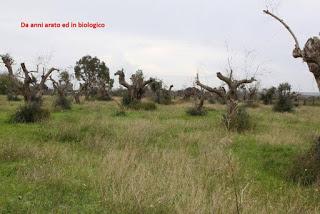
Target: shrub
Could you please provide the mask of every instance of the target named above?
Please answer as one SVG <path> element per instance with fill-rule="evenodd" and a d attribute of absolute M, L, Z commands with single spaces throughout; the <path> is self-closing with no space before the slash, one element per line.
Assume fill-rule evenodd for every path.
<path fill-rule="evenodd" d="M 148 111 L 155 110 L 157 107 L 155 103 L 151 102 L 132 102 L 128 107 L 128 108 L 136 110 L 144 110 Z"/>
<path fill-rule="evenodd" d="M 128 108 L 136 110 L 155 110 L 157 107 L 155 103 L 151 102 L 143 102 L 136 100 L 132 99 L 127 93 L 125 94 L 124 95 L 122 101 L 122 105 Z"/>
<path fill-rule="evenodd" d="M 122 98 L 122 105 L 125 106 L 129 106 L 131 104 L 135 104 L 136 100 L 135 102 L 128 93 L 124 93 L 123 97 Z"/>
<path fill-rule="evenodd" d="M 21 100 L 17 95 L 11 94 L 7 94 L 7 100 L 10 101 L 20 101 Z"/>
<path fill-rule="evenodd" d="M 237 131 L 238 132 L 242 132 L 251 128 L 252 127 L 252 123 L 249 115 L 244 106 L 239 106 L 234 115 L 230 115 L 224 114 L 222 120 L 225 127 L 229 130 Z"/>
<path fill-rule="evenodd" d="M 96 99 L 100 101 L 110 101 L 113 99 L 111 97 L 106 95 L 107 96 L 96 96 Z"/>
<path fill-rule="evenodd" d="M 172 100 L 170 95 L 169 92 L 163 92 L 162 98 L 160 104 L 169 105 L 172 103 Z"/>
<path fill-rule="evenodd" d="M 42 121 L 50 117 L 50 113 L 48 110 L 42 109 L 40 105 L 36 103 L 31 103 L 33 104 L 27 104 L 19 108 L 16 113 L 11 116 L 10 121 L 10 122 L 15 123 L 30 123 Z"/>
<path fill-rule="evenodd" d="M 320 139 L 319 137 L 311 147 L 310 149 L 303 153 L 298 155 L 298 157 L 294 160 L 292 169 L 289 173 L 289 178 L 293 180 L 295 182 L 297 182 L 303 185 L 310 185 L 316 182 L 320 182 Z"/>
<path fill-rule="evenodd" d="M 119 116 L 117 117 L 126 116 L 126 111 L 122 110 L 116 110 L 114 114 L 114 116 Z"/>
<path fill-rule="evenodd" d="M 67 97 L 61 96 L 57 96 L 55 100 L 54 101 L 53 105 L 55 109 L 58 109 L 67 110 L 71 109 L 71 102 Z"/>
<path fill-rule="evenodd" d="M 186 111 L 187 114 L 193 116 L 203 116 L 207 114 L 207 111 L 206 110 L 202 108 L 201 109 L 194 107 L 190 107 L 192 108 L 188 108 Z"/>
<path fill-rule="evenodd" d="M 289 112 L 293 111 L 294 105 L 292 99 L 291 87 L 290 84 L 287 83 L 283 83 L 279 85 L 277 91 L 278 95 L 278 99 L 273 108 L 274 111 L 281 112 Z"/>
<path fill-rule="evenodd" d="M 256 101 L 252 100 L 248 100 L 247 102 L 246 100 L 245 106 L 251 108 L 258 108 L 259 107 L 259 103 Z"/>
<path fill-rule="evenodd" d="M 215 104 L 216 103 L 216 99 L 214 97 L 210 97 L 207 99 L 210 104 Z"/>
<path fill-rule="evenodd" d="M 260 98 L 263 102 L 265 105 L 269 105 L 273 103 L 273 100 L 276 92 L 276 88 L 274 87 L 272 87 L 268 89 L 264 89 L 261 95 L 261 98 Z"/>
<path fill-rule="evenodd" d="M 290 97 L 280 96 L 275 104 L 273 108 L 274 111 L 279 112 L 291 112 L 293 111 L 293 107 L 294 107 L 293 103 Z"/>

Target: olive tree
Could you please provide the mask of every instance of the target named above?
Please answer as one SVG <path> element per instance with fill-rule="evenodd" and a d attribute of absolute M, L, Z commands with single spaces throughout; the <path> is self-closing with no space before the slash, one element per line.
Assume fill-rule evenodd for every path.
<path fill-rule="evenodd" d="M 14 73 L 13 68 L 13 61 L 12 57 L 7 54 L 2 56 L 2 60 L 6 67 L 8 71 L 9 76 L 11 80 L 18 79 L 22 79 L 23 83 L 21 84 L 17 81 L 12 81 L 15 83 L 14 88 L 18 90 L 20 94 L 24 96 L 25 105 L 23 106 L 12 116 L 11 121 L 14 122 L 35 122 L 46 118 L 50 115 L 46 110 L 42 109 L 42 104 L 44 92 L 48 89 L 46 83 L 50 75 L 55 71 L 60 71 L 53 67 L 49 69 L 42 67 L 42 75 L 38 79 L 36 74 L 40 74 L 40 67 L 38 64 L 36 70 L 28 70 L 24 62 L 20 64 L 21 68 L 18 73 Z"/>
<path fill-rule="evenodd" d="M 57 96 L 54 102 L 54 107 L 64 109 L 70 109 L 71 107 L 71 103 L 67 96 L 73 92 L 73 83 L 72 85 L 70 78 L 70 74 L 66 71 L 64 71 L 59 74 L 59 79 L 58 81 L 54 80 L 52 76 L 50 76 L 50 79 L 52 83 L 54 89 L 57 95 Z"/>
<path fill-rule="evenodd" d="M 221 74 L 223 73 L 218 72 L 217 75 L 218 79 L 222 81 L 228 86 L 228 90 L 225 89 L 225 87 L 213 88 L 209 86 L 202 84 L 197 75 L 196 83 L 197 85 L 206 90 L 217 95 L 224 100 L 224 101 L 227 105 L 227 110 L 226 114 L 224 118 L 224 122 L 228 130 L 235 128 L 237 128 L 237 118 L 239 111 L 239 105 L 238 89 L 242 86 L 246 84 L 249 84 L 257 80 L 253 79 L 255 78 L 236 80 L 233 76 L 233 71 L 231 68 L 229 76 Z"/>
<path fill-rule="evenodd" d="M 80 87 L 82 92 L 85 96 L 86 101 L 90 98 L 95 98 L 103 100 L 109 100 L 111 99 L 110 95 L 110 91 L 113 85 L 113 79 L 110 78 L 109 69 L 106 65 L 105 62 L 101 61 L 96 57 L 92 57 L 89 55 L 82 57 L 78 62 L 77 60 L 76 65 L 74 68 L 75 76 L 77 80 L 81 81 Z"/>
<path fill-rule="evenodd" d="M 131 79 L 130 77 L 131 83 L 130 85 L 125 79 L 125 76 L 123 68 L 122 70 L 118 70 L 115 74 L 115 75 L 119 76 L 119 84 L 126 88 L 127 90 L 127 96 L 128 100 L 127 101 L 128 103 L 133 102 L 139 101 L 141 100 L 143 95 L 145 92 L 146 88 L 150 83 L 154 82 L 154 79 L 152 78 L 145 80 L 143 74 L 142 70 L 138 70 L 135 74 L 132 74 Z"/>

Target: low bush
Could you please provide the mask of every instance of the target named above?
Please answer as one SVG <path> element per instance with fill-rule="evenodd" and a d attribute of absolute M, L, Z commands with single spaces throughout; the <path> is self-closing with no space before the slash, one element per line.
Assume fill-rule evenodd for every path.
<path fill-rule="evenodd" d="M 122 116 L 126 116 L 126 111 L 122 110 L 117 110 L 114 112 L 114 116 L 121 117 Z"/>
<path fill-rule="evenodd" d="M 61 96 L 57 96 L 55 100 L 54 101 L 53 105 L 55 109 L 67 110 L 71 109 L 71 100 L 66 97 Z"/>
<path fill-rule="evenodd" d="M 287 83 L 283 83 L 279 85 L 277 89 L 278 97 L 278 98 L 273 108 L 274 111 L 279 112 L 289 112 L 293 111 L 294 106 L 293 101 L 293 93 L 291 93 L 291 85 Z"/>
<path fill-rule="evenodd" d="M 151 111 L 156 109 L 157 107 L 155 103 L 151 102 L 132 102 L 131 104 L 127 106 L 128 108 L 136 110 L 142 110 Z"/>
<path fill-rule="evenodd" d="M 290 179 L 303 185 L 310 185 L 316 183 L 320 184 L 320 136 L 313 144 L 310 149 L 301 154 L 299 154 L 297 158 L 294 160 L 292 168 L 289 173 L 289 179 Z"/>
<path fill-rule="evenodd" d="M 124 93 L 122 99 L 122 105 L 124 106 L 128 106 L 132 104 L 134 105 L 136 101 L 133 100 L 128 94 L 129 93 Z"/>
<path fill-rule="evenodd" d="M 12 123 L 30 123 L 42 121 L 48 119 L 50 115 L 50 113 L 48 110 L 42 109 L 40 105 L 35 103 L 31 104 L 27 104 L 23 106 L 22 106 L 11 116 L 10 121 Z"/>
<path fill-rule="evenodd" d="M 240 106 L 237 110 L 234 115 L 230 115 L 224 114 L 222 120 L 223 123 L 225 127 L 229 130 L 240 132 L 242 132 L 251 128 L 252 128 L 252 122 L 249 115 L 244 106 Z"/>
<path fill-rule="evenodd" d="M 273 108 L 274 111 L 279 112 L 292 112 L 294 107 L 294 105 L 292 101 L 291 97 L 287 96 L 279 96 L 279 97 L 275 104 Z"/>
<path fill-rule="evenodd" d="M 207 114 L 207 111 L 206 110 L 202 108 L 201 109 L 194 107 L 190 107 L 192 108 L 188 108 L 186 111 L 187 114 L 193 116 L 203 116 Z"/>
<path fill-rule="evenodd" d="M 10 101 L 20 101 L 21 100 L 17 95 L 11 94 L 7 94 L 7 100 Z"/>
<path fill-rule="evenodd" d="M 143 102 L 135 100 L 133 100 L 127 93 L 123 95 L 122 101 L 122 105 L 130 109 L 137 110 L 147 110 L 147 111 L 151 110 L 155 110 L 157 107 L 155 103 L 151 102 Z"/>

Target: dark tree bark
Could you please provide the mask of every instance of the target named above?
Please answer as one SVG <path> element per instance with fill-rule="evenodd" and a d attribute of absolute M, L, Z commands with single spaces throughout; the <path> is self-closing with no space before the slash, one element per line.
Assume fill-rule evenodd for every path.
<path fill-rule="evenodd" d="M 118 75 L 119 77 L 119 84 L 123 86 L 128 89 L 128 94 L 132 100 L 135 100 L 140 101 L 145 91 L 146 86 L 154 81 L 154 79 L 150 78 L 151 79 L 147 80 L 146 81 L 138 77 L 134 74 L 130 77 L 132 84 L 129 84 L 125 79 L 125 75 L 123 69 L 118 71 L 113 75 Z"/>
<path fill-rule="evenodd" d="M 295 43 L 295 47 L 292 54 L 294 58 L 302 58 L 305 63 L 307 63 L 309 70 L 313 75 L 316 81 L 318 88 L 319 92 L 320 90 L 320 41 L 319 37 L 317 37 L 309 38 L 302 50 L 300 47 L 299 41 L 291 29 L 284 21 L 284 20 L 275 15 L 269 11 L 268 10 L 264 10 L 263 12 L 268 15 L 272 17 L 281 23 L 289 32 L 293 38 Z"/>
<path fill-rule="evenodd" d="M 22 91 L 24 98 L 24 100 L 28 103 L 30 103 L 35 102 L 40 104 L 42 100 L 42 98 L 44 91 L 47 87 L 46 87 L 45 83 L 53 71 L 58 71 L 58 69 L 54 68 L 50 68 L 47 72 L 42 74 L 41 78 L 40 83 L 37 83 L 37 80 L 33 75 L 31 71 L 28 71 L 24 63 L 21 63 L 21 67 L 24 74 L 23 90 Z"/>
<path fill-rule="evenodd" d="M 19 78 L 23 78 L 23 84 L 21 85 L 17 79 L 16 74 L 14 74 L 12 66 L 13 64 L 13 59 L 7 54 L 2 56 L 1 55 L 2 60 L 5 65 L 6 69 L 7 68 L 10 79 L 14 84 L 15 89 L 20 92 L 23 96 L 26 103 L 26 104 L 30 104 L 33 103 L 41 105 L 42 99 L 43 94 L 47 87 L 45 84 L 50 75 L 55 71 L 59 70 L 55 68 L 51 68 L 46 72 L 43 71 L 39 84 L 37 79 L 33 74 L 33 72 L 39 72 L 37 71 L 29 71 L 26 67 L 25 63 L 21 63 L 20 65 L 24 76 Z"/>

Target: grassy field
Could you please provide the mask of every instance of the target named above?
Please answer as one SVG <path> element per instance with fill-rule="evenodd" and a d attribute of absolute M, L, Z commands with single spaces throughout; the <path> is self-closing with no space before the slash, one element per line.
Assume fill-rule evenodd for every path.
<path fill-rule="evenodd" d="M 203 117 L 194 117 L 186 115 L 185 110 L 191 104 L 180 104 L 158 107 L 157 111 L 128 111 L 126 116 L 115 116 L 117 106 L 112 102 L 88 102 L 81 105 L 74 105 L 71 111 L 53 112 L 49 121 L 36 124 L 10 124 L 7 119 L 21 103 L 9 102 L 2 96 L 0 100 L 0 213 L 7 213 L 149 213 L 234 213 L 238 211 L 245 213 L 320 213 L 320 190 L 316 185 L 306 187 L 290 181 L 288 172 L 296 155 L 308 148 L 314 137 L 320 134 L 320 108 L 304 106 L 289 114 L 273 113 L 270 107 L 262 106 L 249 110 L 255 123 L 255 129 L 242 134 L 228 133 L 221 125 L 221 117 L 225 107 L 218 105 L 207 105 L 209 109 L 208 115 Z M 50 101 L 47 97 L 46 104 L 50 108 Z"/>

